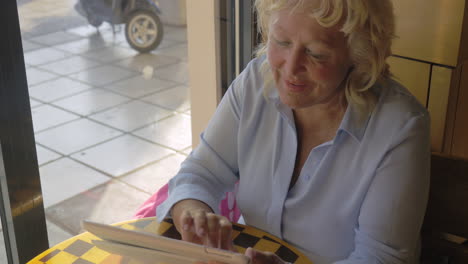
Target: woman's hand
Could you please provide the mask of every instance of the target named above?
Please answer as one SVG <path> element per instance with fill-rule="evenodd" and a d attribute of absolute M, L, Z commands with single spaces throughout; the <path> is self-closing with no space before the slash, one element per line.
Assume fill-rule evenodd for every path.
<path fill-rule="evenodd" d="M 247 256 L 251 259 L 251 264 L 287 264 L 287 262 L 284 262 L 280 257 L 273 253 L 269 252 L 267 252 L 259 251 L 249 247 L 246 251 L 245 254 Z"/>
<path fill-rule="evenodd" d="M 182 240 L 212 247 L 235 251 L 232 241 L 232 225 L 226 217 L 214 214 L 210 207 L 204 203 L 197 200 L 183 200 L 174 205 L 172 210 L 172 214 L 176 228 L 182 236 Z"/>
<path fill-rule="evenodd" d="M 269 252 L 265 252 L 256 250 L 250 247 L 245 251 L 245 255 L 251 259 L 250 264 L 292 264 L 288 262 L 284 262 L 280 257 L 273 253 Z M 216 261 L 209 261 L 207 262 L 196 262 L 193 264 L 224 264 Z"/>

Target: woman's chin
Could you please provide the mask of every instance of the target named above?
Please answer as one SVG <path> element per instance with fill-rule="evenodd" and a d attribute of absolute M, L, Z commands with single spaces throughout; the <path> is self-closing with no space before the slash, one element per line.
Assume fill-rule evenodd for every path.
<path fill-rule="evenodd" d="M 290 108 L 295 110 L 303 108 L 310 106 L 310 103 L 308 103 L 303 100 L 305 98 L 292 97 L 288 96 L 287 98 L 280 97 L 280 99 L 282 103 Z"/>

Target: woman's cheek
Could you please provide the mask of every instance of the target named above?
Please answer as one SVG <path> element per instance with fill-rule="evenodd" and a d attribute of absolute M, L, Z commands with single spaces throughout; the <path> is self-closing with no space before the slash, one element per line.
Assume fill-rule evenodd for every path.
<path fill-rule="evenodd" d="M 333 76 L 333 71 L 329 68 L 322 67 L 318 67 L 312 71 L 313 79 L 315 79 L 317 81 L 325 81 L 331 79 Z"/>
<path fill-rule="evenodd" d="M 268 48 L 267 52 L 269 64 L 274 68 L 278 68 L 280 66 L 281 60 L 281 51 L 278 49 L 273 46 L 275 45 L 270 45 Z"/>

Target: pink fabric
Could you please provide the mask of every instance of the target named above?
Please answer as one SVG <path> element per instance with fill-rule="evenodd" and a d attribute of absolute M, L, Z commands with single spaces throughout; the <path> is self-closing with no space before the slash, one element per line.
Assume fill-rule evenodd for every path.
<path fill-rule="evenodd" d="M 236 183 L 234 192 L 228 192 L 227 191 L 226 196 L 220 203 L 219 208 L 220 214 L 226 217 L 232 222 L 236 222 L 240 219 L 241 213 L 238 207 L 237 208 L 236 200 L 235 195 L 236 197 L 238 186 L 238 184 Z"/>
<path fill-rule="evenodd" d="M 136 219 L 148 217 L 152 217 L 156 216 L 156 207 L 160 204 L 165 200 L 167 199 L 168 195 L 168 184 L 166 184 L 141 205 L 135 214 L 134 217 Z"/>
<path fill-rule="evenodd" d="M 166 184 L 141 205 L 133 217 L 136 219 L 148 217 L 152 217 L 156 216 L 156 207 L 168 198 L 168 184 Z M 227 192 L 225 198 L 221 202 L 219 206 L 220 214 L 228 218 L 232 222 L 237 222 L 240 217 L 241 213 L 237 206 L 236 202 L 235 195 L 237 191 L 238 184 L 236 184 L 234 192 Z"/>

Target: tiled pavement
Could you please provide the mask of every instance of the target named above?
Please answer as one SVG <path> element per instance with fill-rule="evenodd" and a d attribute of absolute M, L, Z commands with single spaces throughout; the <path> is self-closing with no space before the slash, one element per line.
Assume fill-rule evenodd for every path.
<path fill-rule="evenodd" d="M 85 24 L 41 35 L 34 33 L 34 27 L 29 24 L 38 15 L 34 8 L 22 8 L 41 1 L 50 4 L 61 2 L 54 0 L 18 0 L 25 3 L 19 9 L 22 30 L 25 58 L 37 151 L 50 245 L 55 244 L 81 232 L 80 221 L 85 218 L 107 223 L 112 223 L 130 219 L 137 207 L 173 175 L 184 158 L 191 150 L 190 109 L 187 64 L 187 43 L 185 27 L 164 26 L 165 33 L 163 43 L 150 54 L 139 54 L 130 48 L 124 38 L 123 30 L 118 30 L 115 37 L 109 27 L 103 26 L 98 33 L 93 27 Z M 70 10 L 70 0 L 62 0 L 61 10 L 67 14 Z M 0 263 L 7 263 L 3 248 L 0 252 Z M 3 247 L 3 234 L 0 235 L 0 247 Z M 151 74 L 143 75 L 143 67 Z M 42 16 L 48 13 L 42 9 Z"/>

